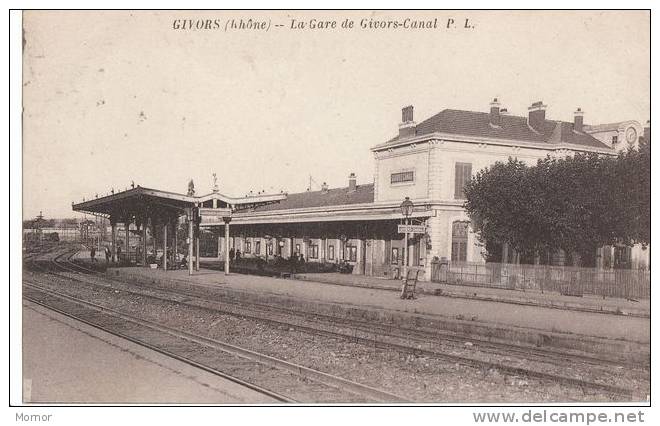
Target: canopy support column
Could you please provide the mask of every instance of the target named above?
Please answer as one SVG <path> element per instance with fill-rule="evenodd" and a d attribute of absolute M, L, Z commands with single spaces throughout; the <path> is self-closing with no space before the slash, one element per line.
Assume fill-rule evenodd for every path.
<path fill-rule="evenodd" d="M 179 217 L 178 214 L 174 221 L 173 228 L 173 236 L 174 240 L 173 247 L 173 255 L 174 261 L 176 265 L 179 265 L 178 260 L 178 233 L 179 221 Z"/>
<path fill-rule="evenodd" d="M 187 241 L 188 239 L 188 265 L 189 275 L 193 275 L 193 246 L 194 242 L 193 225 L 193 219 L 192 208 L 188 215 L 188 236 Z"/>
<path fill-rule="evenodd" d="M 116 243 L 117 245 L 116 236 L 116 223 L 115 221 L 111 221 L 111 257 L 112 263 L 116 263 Z"/>
<path fill-rule="evenodd" d="M 157 257 L 156 232 L 156 222 L 155 218 L 151 218 L 152 237 L 153 255 L 155 259 Z"/>
<path fill-rule="evenodd" d="M 166 273 L 167 269 L 167 232 L 169 224 L 170 223 L 166 222 L 163 227 L 163 269 Z"/>
<path fill-rule="evenodd" d="M 125 255 L 128 263 L 130 264 L 130 248 L 129 241 L 130 235 L 129 231 L 130 225 L 130 220 L 128 219 L 124 221 L 125 227 Z"/>
<path fill-rule="evenodd" d="M 147 227 L 148 219 L 146 216 L 143 218 L 142 225 L 142 265 L 146 267 L 147 265 Z"/>
<path fill-rule="evenodd" d="M 195 239 L 195 270 L 199 272 L 200 264 L 200 246 L 199 227 Z"/>
<path fill-rule="evenodd" d="M 229 275 L 230 271 L 229 270 L 230 265 L 229 248 L 229 240 L 230 236 L 229 235 L 230 231 L 229 229 L 229 225 L 231 218 L 229 217 L 225 217 L 223 218 L 225 225 L 225 234 L 224 238 L 225 246 L 225 260 L 224 265 L 225 275 Z"/>

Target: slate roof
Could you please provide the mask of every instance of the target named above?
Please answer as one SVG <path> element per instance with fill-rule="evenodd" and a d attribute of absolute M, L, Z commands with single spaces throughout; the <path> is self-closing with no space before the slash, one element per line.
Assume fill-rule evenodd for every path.
<path fill-rule="evenodd" d="M 486 137 L 519 141 L 524 144 L 526 142 L 554 144 L 565 143 L 594 148 L 610 149 L 609 147 L 592 136 L 586 133 L 573 131 L 573 123 L 547 120 L 540 129 L 532 129 L 527 123 L 527 117 L 501 115 L 501 125 L 497 127 L 490 124 L 489 113 L 449 109 L 445 109 L 439 113 L 420 123 L 416 127 L 416 137 L 436 132 L 478 137 Z M 383 144 L 377 145 L 374 149 L 384 148 L 400 141 L 398 135 Z"/>
<path fill-rule="evenodd" d="M 274 204 L 265 205 L 249 210 L 254 212 L 271 211 L 329 206 L 357 204 L 374 202 L 374 184 L 369 184 L 357 185 L 355 191 L 349 192 L 348 187 L 330 189 L 326 192 L 318 191 L 310 191 L 299 193 L 288 194 L 286 199 Z"/>

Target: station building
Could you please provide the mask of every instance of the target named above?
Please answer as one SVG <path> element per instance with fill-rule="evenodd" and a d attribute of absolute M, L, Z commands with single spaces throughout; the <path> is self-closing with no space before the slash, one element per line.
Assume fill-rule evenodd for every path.
<path fill-rule="evenodd" d="M 287 195 L 287 199 L 278 203 L 246 209 L 234 214 L 232 220 L 233 236 L 228 246 L 240 251 L 244 257 L 290 256 L 295 252 L 309 262 L 331 262 L 346 261 L 354 266 L 353 273 L 385 277 L 393 277 L 404 260 L 404 250 L 409 250 L 408 264 L 424 269 L 426 280 L 431 274 L 431 261 L 443 258 L 456 262 L 484 262 L 483 249 L 469 226 L 469 220 L 462 206 L 464 202 L 463 186 L 476 172 L 498 161 L 507 161 L 510 156 L 532 165 L 546 156 L 563 157 L 578 152 L 614 155 L 625 146 L 635 146 L 643 132 L 639 123 L 632 121 L 600 126 L 584 126 L 582 110 L 575 110 L 573 122 L 563 122 L 546 118 L 546 105 L 538 101 L 529 107 L 527 116 L 510 116 L 495 98 L 487 112 L 481 112 L 446 109 L 419 123 L 415 123 L 412 106 L 403 108 L 397 135 L 372 147 L 375 165 L 374 181 L 359 185 L 356 174 L 350 173 L 347 187 L 329 189 L 324 183 L 321 190 Z M 598 252 L 600 267 L 614 267 L 616 258 L 622 268 L 648 265 L 649 253 L 641 248 L 605 247 Z M 426 233 L 414 235 L 404 248 L 404 235 L 397 233 L 397 226 L 404 221 L 399 205 L 408 196 L 415 205 L 412 216 L 412 223 L 426 226 Z M 520 261 L 515 252 L 508 252 L 506 262 Z M 560 264 L 565 261 L 561 255 L 552 260 Z M 218 247 L 226 247 L 220 235 Z M 225 257 L 219 248 L 218 257 Z"/>
<path fill-rule="evenodd" d="M 630 147 L 636 148 L 640 140 L 640 136 L 650 141 L 650 122 L 648 121 L 643 129 L 638 121 L 631 120 L 627 121 L 585 126 L 584 127 L 585 131 L 618 153 L 626 150 Z"/>
<path fill-rule="evenodd" d="M 446 109 L 419 123 L 415 122 L 413 106 L 404 107 L 397 133 L 391 138 L 372 147 L 375 173 L 362 184 L 355 173 L 349 173 L 346 187 L 330 188 L 324 183 L 320 190 L 297 193 L 234 197 L 223 196 L 215 186 L 213 193 L 200 197 L 138 187 L 125 192 L 73 205 L 74 210 L 103 215 L 113 223 L 124 222 L 126 231 L 135 227 L 145 254 L 148 228 L 155 236 L 160 223 L 164 233 L 164 241 L 168 241 L 167 227 L 175 237 L 181 216 L 190 215 L 194 206 L 215 214 L 203 217 L 200 224 L 202 245 L 196 251 L 202 256 L 225 259 L 229 250 L 239 251 L 244 258 L 259 257 L 267 259 L 277 256 L 288 258 L 295 253 L 307 262 L 331 263 L 346 262 L 353 266 L 352 273 L 389 278 L 398 276 L 407 253 L 408 265 L 424 271 L 421 279 L 430 280 L 433 260 L 445 258 L 453 263 L 485 263 L 484 251 L 471 229 L 464 208 L 464 184 L 478 171 L 499 161 L 504 162 L 513 157 L 532 165 L 544 157 L 564 157 L 578 152 L 616 155 L 625 146 L 635 146 L 644 133 L 650 139 L 650 130 L 633 121 L 602 125 L 585 125 L 582 111 L 577 108 L 572 122 L 556 121 L 546 116 L 546 105 L 538 101 L 531 105 L 526 116 L 511 116 L 494 98 L 486 112 Z M 598 267 L 639 268 L 649 264 L 649 251 L 640 247 L 606 247 L 598 250 Z M 405 222 L 400 206 L 407 196 L 415 204 L 408 220 L 425 231 L 409 236 L 407 247 L 397 226 Z M 507 250 L 503 261 L 513 263 L 521 261 L 517 253 Z M 560 253 L 551 262 L 561 264 L 566 261 Z"/>

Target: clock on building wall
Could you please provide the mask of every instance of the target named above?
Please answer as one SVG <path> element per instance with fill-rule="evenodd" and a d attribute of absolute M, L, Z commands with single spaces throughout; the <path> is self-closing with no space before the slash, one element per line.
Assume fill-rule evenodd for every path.
<path fill-rule="evenodd" d="M 626 140 L 629 144 L 633 144 L 636 141 L 637 137 L 637 132 L 635 128 L 633 127 L 628 127 L 625 133 Z"/>

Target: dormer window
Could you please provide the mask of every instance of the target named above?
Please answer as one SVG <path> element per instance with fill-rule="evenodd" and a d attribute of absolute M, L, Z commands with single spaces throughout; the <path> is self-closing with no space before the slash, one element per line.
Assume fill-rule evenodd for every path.
<path fill-rule="evenodd" d="M 613 147 L 614 146 L 618 143 L 618 135 L 613 135 L 611 139 L 611 143 Z"/>

